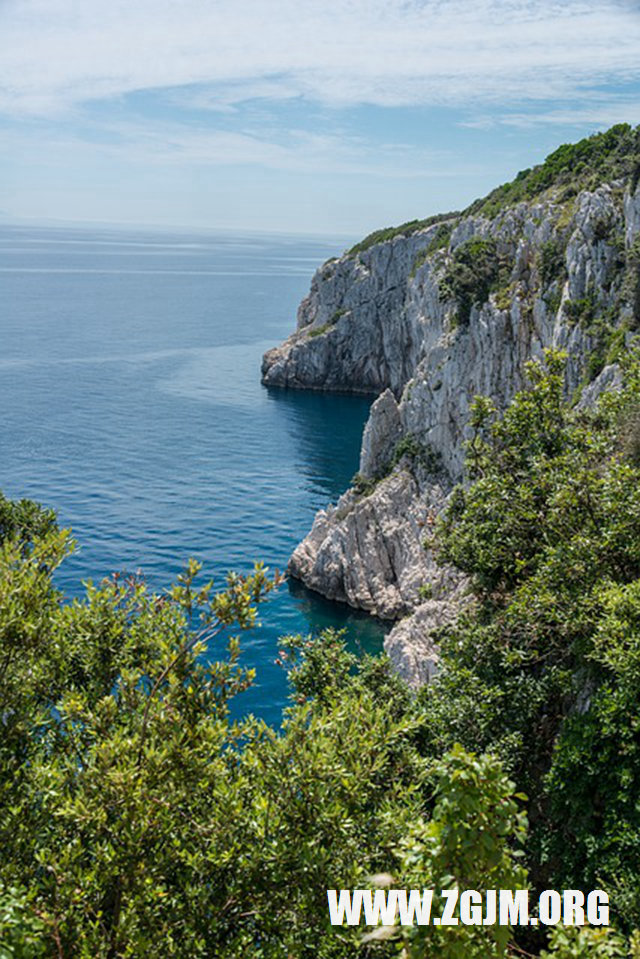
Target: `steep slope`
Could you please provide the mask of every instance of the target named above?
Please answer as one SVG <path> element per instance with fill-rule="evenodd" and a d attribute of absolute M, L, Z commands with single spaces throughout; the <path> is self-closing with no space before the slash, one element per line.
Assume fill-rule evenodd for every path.
<path fill-rule="evenodd" d="M 551 345 L 568 351 L 567 391 L 590 397 L 616 382 L 616 360 L 640 324 L 640 130 L 622 125 L 572 146 L 561 147 L 540 166 L 525 172 L 464 212 L 375 233 L 339 259 L 327 262 L 315 275 L 310 292 L 299 308 L 297 332 L 263 358 L 263 383 L 272 386 L 378 392 L 363 438 L 359 477 L 337 505 L 319 513 L 310 532 L 291 557 L 289 572 L 317 591 L 390 620 L 404 617 L 388 637 L 387 646 L 398 667 L 413 683 L 425 679 L 435 655 L 428 640 L 429 629 L 455 614 L 465 589 L 455 571 L 439 568 L 424 541 L 453 484 L 462 478 L 470 404 L 475 394 L 487 395 L 502 409 L 522 384 L 525 363 Z"/>

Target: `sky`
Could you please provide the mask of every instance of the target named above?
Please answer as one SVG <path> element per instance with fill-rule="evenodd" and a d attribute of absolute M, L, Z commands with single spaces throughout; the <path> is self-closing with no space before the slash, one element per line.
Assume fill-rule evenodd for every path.
<path fill-rule="evenodd" d="M 0 0 L 0 222 L 71 221 L 358 236 L 380 227 L 462 207 L 542 159 L 556 147 L 621 122 L 640 123 L 640 2 L 565 0 L 322 0 Z"/>

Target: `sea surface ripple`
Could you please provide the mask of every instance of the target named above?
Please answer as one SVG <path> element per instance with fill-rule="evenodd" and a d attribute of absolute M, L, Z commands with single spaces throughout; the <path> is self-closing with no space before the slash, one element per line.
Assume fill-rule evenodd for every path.
<path fill-rule="evenodd" d="M 131 230 L 0 227 L 0 488 L 9 498 L 29 497 L 56 508 L 61 525 L 72 528 L 79 547 L 57 576 L 68 597 L 81 595 L 84 581 L 98 581 L 117 570 L 141 571 L 155 590 L 167 588 L 192 555 L 204 563 L 203 574 L 221 583 L 226 570 L 248 571 L 256 559 L 283 570 L 293 548 L 309 529 L 316 510 L 339 497 L 357 468 L 360 437 L 371 399 L 353 396 L 268 390 L 259 383 L 261 354 L 292 331 L 298 302 L 306 294 L 313 271 L 326 257 L 341 253 L 340 242 L 289 237 Z M 326 626 L 347 627 L 353 647 L 378 652 L 384 636 L 382 624 L 288 582 L 260 609 L 261 626 L 241 636 L 242 662 L 258 671 L 255 684 L 233 705 L 236 716 L 252 712 L 277 725 L 288 695 L 285 674 L 275 662 L 280 635 L 314 633 Z M 221 642 L 208 654 L 216 659 L 225 652 Z"/>

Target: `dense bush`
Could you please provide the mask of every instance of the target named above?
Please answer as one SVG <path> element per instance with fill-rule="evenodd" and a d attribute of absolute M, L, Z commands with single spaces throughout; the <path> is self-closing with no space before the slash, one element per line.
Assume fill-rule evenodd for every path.
<path fill-rule="evenodd" d="M 486 197 L 476 200 L 465 210 L 464 214 L 480 214 L 491 217 L 510 204 L 532 199 L 551 187 L 568 187 L 573 195 L 583 188 L 592 188 L 598 183 L 628 177 L 634 190 L 640 171 L 640 127 L 633 128 L 627 124 L 618 124 L 604 132 L 595 134 L 573 144 L 564 144 L 548 156 L 542 164 L 520 172 L 514 180 L 495 189 Z"/>
<path fill-rule="evenodd" d="M 456 303 L 458 321 L 464 325 L 468 324 L 472 308 L 481 305 L 487 301 L 491 291 L 508 279 L 508 266 L 498 254 L 496 243 L 493 239 L 484 239 L 475 237 L 455 248 L 442 280 L 441 287 L 443 295 L 453 298 Z"/>
<path fill-rule="evenodd" d="M 500 421 L 487 401 L 478 401 L 473 412 L 477 435 L 470 445 L 470 468 L 475 481 L 466 489 L 459 488 L 440 527 L 441 556 L 471 575 L 477 606 L 442 636 L 443 669 L 423 698 L 429 720 L 426 749 L 441 752 L 455 742 L 498 753 L 518 785 L 530 795 L 531 832 L 527 848 L 530 873 L 535 884 L 588 888 L 600 882 L 609 887 L 628 926 L 640 926 L 640 900 L 636 892 L 640 866 L 640 673 L 635 673 L 640 655 L 640 473 L 636 459 L 630 456 L 629 425 L 637 422 L 638 362 L 627 370 L 627 386 L 620 395 L 603 396 L 596 411 L 571 413 L 563 398 L 563 361 L 548 353 L 546 369 L 530 364 L 531 388 L 517 396 Z"/>
<path fill-rule="evenodd" d="M 500 419 L 486 398 L 474 403 L 468 461 L 469 483 L 456 491 L 436 534 L 441 557 L 470 575 L 473 602 L 454 624 L 442 630 L 440 674 L 414 699 L 383 659 L 359 659 L 347 652 L 339 634 L 283 640 L 279 660 L 289 671 L 293 695 L 279 731 L 253 718 L 232 723 L 228 704 L 253 678 L 240 664 L 238 641 L 231 638 L 207 666 L 201 654 L 215 651 L 225 630 L 248 627 L 274 582 L 260 566 L 248 577 L 231 575 L 217 592 L 209 582 L 199 586 L 199 566 L 192 561 L 171 591 L 154 596 L 140 579 L 118 576 L 87 588 L 85 599 L 66 602 L 51 578 L 73 545 L 50 514 L 32 505 L 3 502 L 0 553 L 0 955 L 20 959 L 141 959 L 156 952 L 181 959 L 392 957 L 401 950 L 412 959 L 481 959 L 521 953 L 552 957 L 639 956 L 640 910 L 640 546 L 639 363 L 629 357 L 622 393 L 603 397 L 595 410 L 575 412 L 564 401 L 563 357 L 549 352 L 545 366 L 530 364 L 530 382 Z M 360 929 L 330 927 L 325 890 L 371 886 L 382 873 L 397 887 L 607 888 L 617 930 L 556 930 L 546 944 L 543 931 L 494 927 Z"/>
<path fill-rule="evenodd" d="M 3 722 L 0 755 L 0 955 L 18 959 L 168 956 L 192 959 L 200 957 L 350 956 L 359 938 L 359 930 L 332 930 L 327 913 L 326 887 L 362 885 L 369 873 L 396 867 L 400 840 L 430 807 L 427 765 L 416 750 L 416 721 L 407 691 L 382 660 L 356 661 L 332 632 L 314 643 L 290 640 L 281 655 L 292 671 L 295 699 L 279 732 L 252 718 L 236 724 L 229 719 L 229 700 L 252 680 L 239 664 L 237 639 L 209 666 L 201 658 L 227 628 L 249 626 L 272 583 L 260 567 L 247 577 L 231 575 L 221 591 L 197 583 L 199 568 L 192 562 L 168 594 L 152 595 L 142 580 L 119 577 L 88 587 L 86 598 L 68 603 L 57 593 L 50 575 L 71 548 L 68 534 L 51 527 L 32 535 L 23 526 L 11 531 L 0 545 L 0 716 Z"/>
<path fill-rule="evenodd" d="M 539 261 L 539 267 L 540 277 L 543 285 L 547 286 L 564 276 L 566 272 L 565 259 L 565 249 L 560 237 L 555 238 L 544 243 L 540 246 Z"/>
<path fill-rule="evenodd" d="M 378 244 L 392 239 L 397 236 L 408 236 L 426 229 L 434 224 L 453 219 L 459 216 L 459 212 L 455 211 L 442 214 L 436 214 L 424 219 L 415 219 L 394 227 L 382 228 L 371 233 L 347 251 L 347 256 L 355 256 L 359 253 L 363 252 Z"/>

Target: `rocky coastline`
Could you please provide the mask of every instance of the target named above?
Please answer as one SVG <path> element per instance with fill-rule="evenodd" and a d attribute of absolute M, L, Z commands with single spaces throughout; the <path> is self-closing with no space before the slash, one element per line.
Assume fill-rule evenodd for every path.
<path fill-rule="evenodd" d="M 464 479 L 465 442 L 469 437 L 469 409 L 475 395 L 486 395 L 501 410 L 523 384 L 526 363 L 550 346 L 567 352 L 566 391 L 578 402 L 591 402 L 602 390 L 619 384 L 618 359 L 630 343 L 640 318 L 640 183 L 623 176 L 585 189 L 550 188 L 531 200 L 455 215 L 356 249 L 324 264 L 314 275 L 309 294 L 299 307 L 296 331 L 282 344 L 264 354 L 262 382 L 271 387 L 378 393 L 363 435 L 359 472 L 352 487 L 336 503 L 317 513 L 312 529 L 290 557 L 289 573 L 317 592 L 396 623 L 384 644 L 395 666 L 411 685 L 418 686 L 431 676 L 438 660 L 433 631 L 457 615 L 465 600 L 465 582 L 457 571 L 438 565 L 430 546 L 430 531 L 453 486 Z"/>

